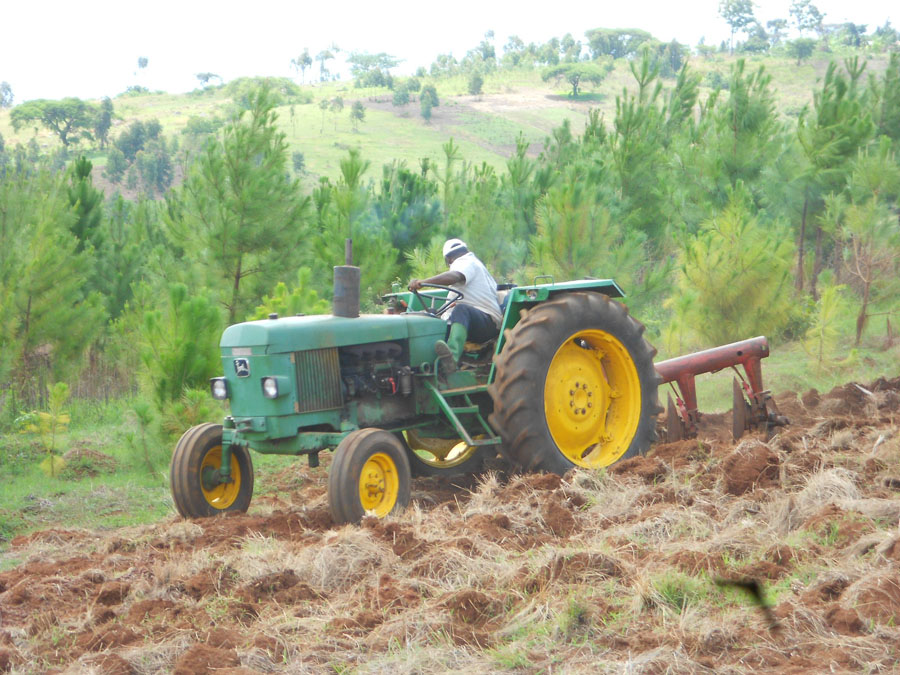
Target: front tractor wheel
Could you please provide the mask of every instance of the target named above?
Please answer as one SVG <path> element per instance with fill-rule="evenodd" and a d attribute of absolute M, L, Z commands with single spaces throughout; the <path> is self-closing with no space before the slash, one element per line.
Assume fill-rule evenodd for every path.
<path fill-rule="evenodd" d="M 184 517 L 190 518 L 211 516 L 231 511 L 246 512 L 252 499 L 254 476 L 251 458 L 247 449 L 241 446 L 231 446 L 230 475 L 227 481 L 223 481 L 220 471 L 222 463 L 222 425 L 206 423 L 191 428 L 181 436 L 176 446 L 170 466 L 170 485 L 176 509 Z"/>
<path fill-rule="evenodd" d="M 657 394 L 659 379 L 653 364 L 655 351 L 643 337 L 643 326 L 629 315 L 624 305 L 594 292 L 571 292 L 532 308 L 507 336 L 507 342 L 496 364 L 496 378 L 490 389 L 495 408 L 491 420 L 515 460 L 527 471 L 541 470 L 562 474 L 574 467 L 598 468 L 646 451 L 655 439 L 656 416 L 660 411 Z"/>
<path fill-rule="evenodd" d="M 392 433 L 378 429 L 370 428 L 350 432 L 338 446 L 329 472 L 328 493 L 329 504 L 333 520 L 338 524 L 357 523 L 368 513 L 380 518 L 404 510 L 410 501 L 411 479 L 410 468 L 405 449 L 399 439 Z"/>

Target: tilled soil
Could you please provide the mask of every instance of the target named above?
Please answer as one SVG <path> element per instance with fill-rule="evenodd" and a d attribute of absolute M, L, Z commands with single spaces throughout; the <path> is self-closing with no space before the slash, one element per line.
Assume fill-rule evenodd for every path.
<path fill-rule="evenodd" d="M 844 385 L 828 393 L 781 394 L 777 403 L 793 424 L 767 443 L 758 435 L 731 442 L 730 415 L 706 415 L 699 438 L 655 446 L 647 455 L 622 461 L 603 472 L 516 476 L 499 459 L 486 476 L 414 481 L 412 507 L 402 516 L 381 521 L 369 517 L 358 527 L 334 527 L 324 491 L 328 472 L 298 463 L 273 478 L 281 487 L 297 486 L 287 498 L 256 498 L 248 514 L 187 521 L 174 517 L 155 525 L 110 531 L 48 530 L 15 539 L 8 554 L 27 562 L 0 574 L 0 672 L 116 673 L 421 672 L 844 672 L 891 671 L 897 668 L 900 613 L 900 379 Z"/>

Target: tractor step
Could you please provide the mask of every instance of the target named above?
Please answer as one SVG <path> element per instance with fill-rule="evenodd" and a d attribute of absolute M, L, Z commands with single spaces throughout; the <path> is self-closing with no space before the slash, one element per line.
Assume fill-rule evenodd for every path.
<path fill-rule="evenodd" d="M 487 387 L 483 385 L 445 390 L 442 391 L 426 379 L 425 384 L 440 409 L 459 435 L 468 445 L 477 446 L 499 445 L 502 439 L 494 432 L 480 413 L 480 408 L 469 399 L 469 395 L 486 391 Z M 460 415 L 474 415 L 478 424 L 484 432 L 485 438 L 474 438 L 475 435 L 481 435 L 481 431 L 473 435 L 468 431 L 459 418 Z M 461 397 L 466 405 L 451 405 L 447 399 Z"/>

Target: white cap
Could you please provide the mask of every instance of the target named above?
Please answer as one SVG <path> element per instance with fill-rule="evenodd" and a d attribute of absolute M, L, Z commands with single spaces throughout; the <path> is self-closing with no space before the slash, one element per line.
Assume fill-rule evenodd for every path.
<path fill-rule="evenodd" d="M 443 256 L 446 257 L 451 253 L 459 249 L 463 248 L 467 248 L 466 243 L 459 239 L 453 238 L 446 241 L 443 246 Z"/>

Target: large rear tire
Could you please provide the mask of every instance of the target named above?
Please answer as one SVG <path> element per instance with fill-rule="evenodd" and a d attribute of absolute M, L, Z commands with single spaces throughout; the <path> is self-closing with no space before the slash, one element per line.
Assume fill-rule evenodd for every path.
<path fill-rule="evenodd" d="M 242 446 L 231 446 L 231 468 L 230 483 L 217 482 L 221 462 L 222 442 L 223 434 L 221 425 L 206 423 L 191 428 L 182 435 L 176 446 L 170 466 L 170 485 L 174 502 L 179 514 L 187 518 L 206 517 L 232 511 L 245 512 L 248 508 L 253 494 L 254 476 L 251 458 L 247 449 Z"/>
<path fill-rule="evenodd" d="M 495 404 L 490 423 L 500 432 L 511 456 L 527 471 L 547 471 L 562 475 L 573 467 L 599 468 L 646 451 L 656 438 L 656 415 L 660 412 L 657 391 L 660 380 L 652 361 L 656 352 L 643 337 L 644 326 L 629 315 L 625 306 L 593 291 L 563 294 L 530 310 L 506 336 L 506 345 L 497 359 L 495 380 L 489 390 Z"/>
<path fill-rule="evenodd" d="M 351 431 L 338 446 L 329 472 L 328 493 L 329 504 L 333 520 L 338 524 L 357 523 L 369 512 L 379 518 L 402 511 L 409 504 L 411 488 L 410 468 L 405 449 L 400 440 L 392 433 L 374 428 Z"/>

